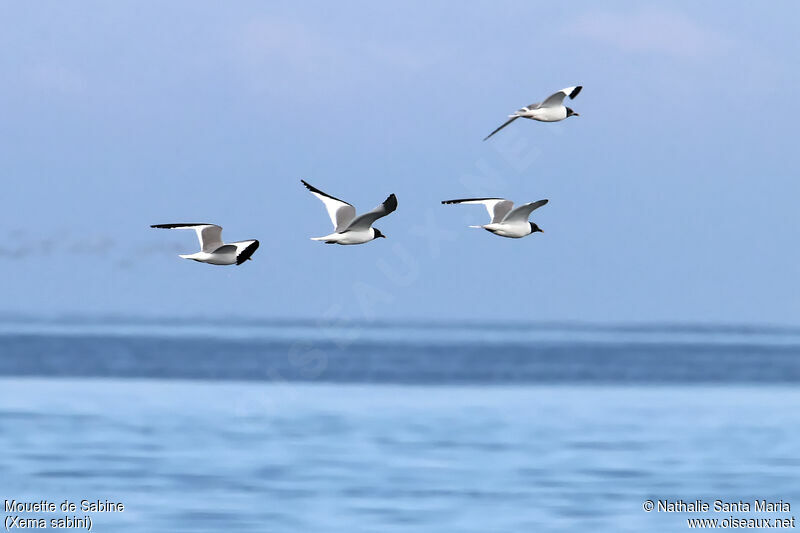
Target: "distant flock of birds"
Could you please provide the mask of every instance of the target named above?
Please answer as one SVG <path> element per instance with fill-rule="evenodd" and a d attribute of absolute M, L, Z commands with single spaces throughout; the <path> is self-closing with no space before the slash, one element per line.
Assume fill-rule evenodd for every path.
<path fill-rule="evenodd" d="M 392 193 L 380 206 L 357 217 L 354 206 L 322 191 L 301 179 L 302 184 L 315 196 L 323 202 L 334 227 L 333 233 L 311 239 L 329 244 L 351 245 L 362 244 L 385 236 L 379 229 L 371 226 L 379 219 L 388 215 L 396 210 L 398 203 L 396 196 Z M 215 265 L 239 265 L 250 259 L 260 244 L 258 240 L 249 240 L 226 243 L 222 240 L 222 226 L 206 223 L 172 223 L 151 225 L 152 228 L 175 229 L 194 229 L 198 237 L 201 251 L 191 254 L 181 254 L 182 258 Z M 547 199 L 524 204 L 515 208 L 512 201 L 502 198 L 467 198 L 442 201 L 441 204 L 484 204 L 491 218 L 488 224 L 469 226 L 473 228 L 482 228 L 498 236 L 510 238 L 520 238 L 542 231 L 537 224 L 528 221 L 532 212 L 548 203 Z M 523 118 L 545 122 L 556 122 L 579 114 L 563 104 L 565 98 L 575 99 L 583 86 L 567 87 L 553 94 L 543 101 L 522 108 L 510 115 L 508 120 L 488 135 L 484 140 L 488 139 L 517 119 Z"/>

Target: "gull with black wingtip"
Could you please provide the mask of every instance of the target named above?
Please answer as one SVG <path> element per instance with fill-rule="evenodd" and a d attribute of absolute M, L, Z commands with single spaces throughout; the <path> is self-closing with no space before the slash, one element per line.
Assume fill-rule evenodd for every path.
<path fill-rule="evenodd" d="M 397 207 L 397 198 L 393 193 L 380 205 L 371 211 L 357 217 L 355 208 L 349 203 L 329 195 L 311 185 L 305 181 L 301 180 L 304 186 L 319 199 L 323 202 L 334 226 L 334 233 L 321 237 L 315 237 L 310 240 L 322 241 L 328 244 L 353 245 L 366 243 L 377 238 L 386 238 L 379 229 L 371 227 L 373 223 L 379 219 L 395 211 Z"/>
<path fill-rule="evenodd" d="M 195 229 L 202 250 L 198 253 L 178 255 L 182 258 L 215 265 L 240 265 L 251 258 L 259 245 L 259 240 L 251 240 L 241 241 L 225 244 L 221 238 L 222 227 L 213 224 L 203 223 L 178 223 L 174 224 L 161 224 L 151 225 L 151 228 L 172 229 Z"/>
<path fill-rule="evenodd" d="M 553 94 L 543 101 L 539 103 L 535 103 L 521 109 L 509 116 L 509 119 L 487 136 L 484 141 L 488 139 L 515 120 L 519 118 L 523 118 L 546 122 L 554 122 L 563 120 L 568 117 L 573 116 L 581 116 L 563 104 L 564 99 L 567 95 L 572 100 L 580 93 L 582 86 L 575 86 L 566 88 Z"/>
<path fill-rule="evenodd" d="M 534 233 L 543 231 L 538 225 L 528 220 L 533 211 L 548 203 L 547 199 L 524 204 L 513 209 L 513 201 L 501 198 L 471 198 L 442 201 L 442 204 L 481 204 L 485 206 L 491 218 L 490 224 L 470 226 L 472 228 L 482 228 L 496 235 L 509 238 L 521 238 Z"/>

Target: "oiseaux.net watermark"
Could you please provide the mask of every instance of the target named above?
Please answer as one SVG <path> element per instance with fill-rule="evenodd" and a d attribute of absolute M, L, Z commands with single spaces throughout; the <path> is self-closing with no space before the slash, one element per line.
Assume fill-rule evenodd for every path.
<path fill-rule="evenodd" d="M 684 518 L 687 527 L 705 529 L 795 529 L 795 518 L 792 514 L 791 503 L 783 500 L 777 500 L 757 499 L 750 501 L 739 500 L 731 501 L 716 499 L 712 501 L 699 499 L 689 501 L 664 499 L 648 499 L 643 502 L 642 507 L 645 512 L 650 513 L 687 514 L 701 514 L 706 516 L 694 516 Z"/>

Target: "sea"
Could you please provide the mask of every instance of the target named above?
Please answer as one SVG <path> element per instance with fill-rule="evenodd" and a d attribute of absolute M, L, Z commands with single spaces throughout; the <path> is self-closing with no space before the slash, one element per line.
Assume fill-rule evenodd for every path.
<path fill-rule="evenodd" d="M 668 325 L 506 324 L 413 322 L 321 323 L 312 321 L 88 319 L 4 319 L 0 320 L 0 500 L 6 529 L 64 527 L 110 533 L 145 532 L 582 532 L 687 531 L 693 519 L 717 520 L 716 528 L 741 528 L 758 520 L 791 525 L 800 510 L 800 329 L 754 326 Z M 759 501 L 778 505 L 765 512 Z"/>

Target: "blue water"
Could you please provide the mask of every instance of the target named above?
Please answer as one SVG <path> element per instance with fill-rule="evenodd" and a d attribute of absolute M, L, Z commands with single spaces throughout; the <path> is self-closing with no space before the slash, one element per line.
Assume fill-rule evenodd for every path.
<path fill-rule="evenodd" d="M 155 324 L 123 322 L 93 323 L 3 323 L 0 332 L 0 500 L 112 500 L 126 505 L 123 513 L 91 513 L 94 532 L 254 531 L 392 532 L 583 531 L 686 531 L 686 517 L 729 517 L 731 513 L 686 514 L 644 513 L 644 500 L 782 500 L 792 503 L 793 512 L 768 516 L 788 518 L 800 507 L 800 390 L 800 333 L 794 330 L 725 328 L 526 326 L 496 328 L 471 325 L 358 325 L 318 327 L 312 324 Z"/>

